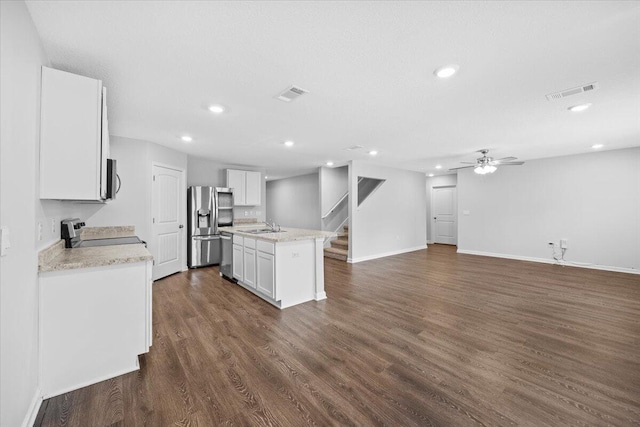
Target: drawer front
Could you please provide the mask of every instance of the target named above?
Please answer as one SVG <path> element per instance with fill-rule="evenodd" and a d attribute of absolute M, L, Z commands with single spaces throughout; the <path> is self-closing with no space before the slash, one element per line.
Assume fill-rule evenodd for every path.
<path fill-rule="evenodd" d="M 257 243 L 257 247 L 258 251 L 264 252 L 267 253 L 274 255 L 275 253 L 275 243 L 258 240 Z"/>
<path fill-rule="evenodd" d="M 235 234 L 233 236 L 233 243 L 236 244 L 243 245 L 243 237 Z"/>
<path fill-rule="evenodd" d="M 244 246 L 247 248 L 255 249 L 256 247 L 256 239 L 250 238 L 246 238 L 245 236 L 244 241 Z"/>

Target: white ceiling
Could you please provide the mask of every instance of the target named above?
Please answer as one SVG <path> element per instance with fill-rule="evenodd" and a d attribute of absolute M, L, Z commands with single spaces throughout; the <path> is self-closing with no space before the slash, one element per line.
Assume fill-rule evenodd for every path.
<path fill-rule="evenodd" d="M 495 157 L 515 156 L 525 160 L 591 151 L 592 144 L 603 143 L 606 150 L 640 145 L 640 3 L 623 1 L 515 2 L 352 2 L 28 1 L 28 6 L 53 67 L 101 79 L 109 91 L 110 130 L 113 135 L 146 140 L 225 163 L 267 167 L 270 176 L 285 176 L 311 170 L 332 159 L 339 166 L 349 160 L 370 158 L 365 152 L 375 148 L 381 153 L 371 162 L 432 173 L 437 162 L 445 169 L 478 157 L 473 151 L 487 147 Z M 600 90 L 550 102 L 544 95 L 597 80 Z M 287 104 L 273 97 L 292 83 L 308 90 L 309 94 Z M 451 63 L 460 65 L 459 73 L 447 80 L 436 79 L 432 73 L 438 67 Z M 223 104 L 229 111 L 217 117 L 206 110 L 209 104 Z M 571 113 L 566 107 L 587 102 L 594 104 L 587 112 Z M 182 134 L 193 135 L 194 141 L 188 145 L 179 140 Z M 359 143 L 366 149 L 350 152 L 342 149 Z M 297 142 L 292 149 L 281 145 L 287 138 Z"/>

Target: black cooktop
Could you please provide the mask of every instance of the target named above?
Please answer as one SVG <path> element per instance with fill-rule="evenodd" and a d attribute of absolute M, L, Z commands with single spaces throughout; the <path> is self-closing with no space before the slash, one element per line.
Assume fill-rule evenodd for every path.
<path fill-rule="evenodd" d="M 135 244 L 144 244 L 146 243 L 136 236 L 129 236 L 127 237 L 111 238 L 88 240 L 80 240 L 73 243 L 73 248 L 93 247 L 114 245 Z"/>

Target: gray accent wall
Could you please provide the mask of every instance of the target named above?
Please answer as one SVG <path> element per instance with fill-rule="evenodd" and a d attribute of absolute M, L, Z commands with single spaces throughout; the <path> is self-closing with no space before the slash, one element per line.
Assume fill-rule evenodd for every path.
<path fill-rule="evenodd" d="M 319 183 L 319 177 L 318 173 L 271 181 L 268 181 L 266 186 L 267 198 L 267 218 L 272 220 L 283 226 L 296 228 L 311 229 L 321 229 L 321 223 Z"/>
<path fill-rule="evenodd" d="M 564 259 L 584 265 L 616 268 L 640 271 L 640 147 L 528 161 L 523 166 L 501 167 L 493 174 L 480 176 L 467 169 L 458 173 L 458 212 L 469 211 L 468 215 L 459 214 L 459 250 L 552 261 L 552 254 L 546 242 L 552 241 L 558 244 L 560 239 L 567 238 L 569 243 Z"/>

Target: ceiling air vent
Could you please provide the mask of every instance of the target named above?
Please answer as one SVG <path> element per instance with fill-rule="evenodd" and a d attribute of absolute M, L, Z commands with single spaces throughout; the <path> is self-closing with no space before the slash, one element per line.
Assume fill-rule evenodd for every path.
<path fill-rule="evenodd" d="M 351 151 L 361 149 L 364 147 L 360 145 L 354 145 L 343 149 L 345 151 Z"/>
<path fill-rule="evenodd" d="M 546 96 L 547 100 L 552 101 L 561 99 L 573 95 L 597 89 L 599 86 L 597 81 L 592 83 L 581 86 L 568 89 L 559 92 L 548 94 Z"/>
<path fill-rule="evenodd" d="M 275 97 L 282 101 L 286 102 L 290 102 L 295 99 L 308 92 L 308 91 L 296 86 L 292 85 L 282 92 Z"/>

